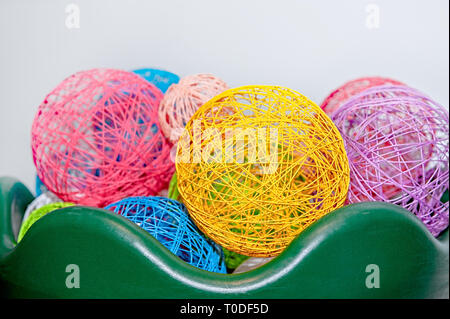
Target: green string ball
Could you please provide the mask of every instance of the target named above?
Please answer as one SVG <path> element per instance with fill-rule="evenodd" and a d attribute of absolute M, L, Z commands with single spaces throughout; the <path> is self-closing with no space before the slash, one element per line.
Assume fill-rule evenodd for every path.
<path fill-rule="evenodd" d="M 20 242 L 25 235 L 26 233 L 33 224 L 42 217 L 47 214 L 53 211 L 58 209 L 67 207 L 75 205 L 73 203 L 65 202 L 57 202 L 55 203 L 51 203 L 43 206 L 31 212 L 31 213 L 22 224 L 19 233 L 18 238 L 18 242 Z"/>
<path fill-rule="evenodd" d="M 232 272 L 246 260 L 251 257 L 243 255 L 229 250 L 223 247 L 222 248 L 224 255 L 225 265 L 226 265 L 228 272 Z"/>

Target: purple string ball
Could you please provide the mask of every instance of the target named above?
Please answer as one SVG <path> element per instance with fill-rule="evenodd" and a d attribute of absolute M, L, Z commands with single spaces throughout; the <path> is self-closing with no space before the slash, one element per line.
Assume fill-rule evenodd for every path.
<path fill-rule="evenodd" d="M 449 203 L 440 200 L 449 185 L 449 115 L 447 110 L 417 90 L 403 86 L 378 86 L 364 91 L 348 100 L 333 114 L 332 119 L 343 137 L 350 165 L 350 185 L 348 195 L 348 202 L 373 201 L 383 201 L 400 205 L 416 215 L 426 226 L 434 236 L 438 236 L 449 225 Z"/>
<path fill-rule="evenodd" d="M 173 253 L 186 262 L 198 268 L 213 272 L 222 273 L 226 273 L 223 252 L 220 246 L 204 236 L 189 217 L 186 207 L 181 203 L 175 200 L 162 197 L 129 197 L 109 205 L 105 209 L 110 210 L 123 216 L 136 224 L 145 230 Z"/>

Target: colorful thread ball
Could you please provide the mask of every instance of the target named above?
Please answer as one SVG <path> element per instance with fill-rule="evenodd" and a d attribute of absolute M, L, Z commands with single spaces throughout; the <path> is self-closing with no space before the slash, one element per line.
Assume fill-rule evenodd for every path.
<path fill-rule="evenodd" d="M 171 85 L 165 95 L 161 102 L 159 110 L 159 119 L 163 133 L 172 143 L 176 143 L 186 124 L 199 107 L 218 94 L 229 88 L 226 83 L 212 74 L 197 74 L 184 77 L 176 84 Z"/>
<path fill-rule="evenodd" d="M 234 270 L 246 260 L 249 258 L 253 258 L 251 257 L 245 256 L 229 250 L 225 248 L 222 248 L 224 253 L 225 263 L 226 266 L 228 271 L 231 272 Z"/>
<path fill-rule="evenodd" d="M 226 268 L 224 262 L 223 253 L 220 247 L 210 240 L 206 239 L 190 219 L 185 206 L 177 201 L 162 197 L 130 197 L 109 205 L 105 208 L 119 214 L 138 225 L 155 238 L 175 255 L 191 265 L 208 271 L 220 273 L 226 273 Z"/>
<path fill-rule="evenodd" d="M 92 70 L 79 72 L 67 78 L 50 93 L 39 107 L 32 126 L 32 152 L 38 175 L 47 188 L 63 200 L 85 205 L 101 207 L 125 197 L 133 195 L 140 196 L 154 195 L 167 186 L 174 170 L 174 165 L 170 158 L 171 146 L 161 132 L 158 121 L 158 107 L 163 95 L 159 89 L 141 77 L 131 72 L 111 69 L 94 69 Z"/>
<path fill-rule="evenodd" d="M 156 69 L 146 68 L 139 69 L 132 71 L 141 76 L 148 81 L 153 84 L 164 93 L 165 93 L 170 86 L 175 83 L 179 83 L 179 76 L 175 74 L 168 71 Z"/>
<path fill-rule="evenodd" d="M 400 98 L 417 95 L 417 91 L 413 90 L 408 90 L 408 87 L 402 85 L 403 89 L 393 89 L 389 86 L 379 86 L 375 89 L 368 91 L 367 94 L 362 94 L 361 101 L 369 100 L 373 101 L 375 100 L 382 101 L 386 98 Z M 392 183 L 383 183 L 381 189 L 386 198 L 390 198 L 401 192 L 401 187 Z M 414 134 L 405 134 L 401 136 L 398 136 L 394 139 L 404 144 L 414 145 L 415 143 L 419 143 L 420 136 Z M 406 163 L 410 163 L 416 161 L 417 157 L 414 152 L 406 152 L 402 154 L 402 160 Z M 424 147 L 425 152 L 423 155 L 424 158 L 428 158 L 432 155 L 433 145 L 432 143 Z M 393 176 L 397 176 L 397 173 L 393 167 L 385 167 L 385 172 Z M 384 142 L 383 150 L 389 150 L 392 148 L 391 141 L 388 140 Z M 421 174 L 421 170 L 416 168 L 411 170 L 411 173 L 416 177 Z M 370 200 L 363 195 L 359 196 L 365 200 Z M 402 169 L 406 170 L 409 169 L 404 164 Z M 348 120 L 352 121 L 352 116 L 350 113 Z M 403 125 L 399 122 L 397 124 L 393 123 L 390 125 Z M 370 130 L 372 129 L 369 125 L 366 129 Z M 393 127 L 391 131 L 397 131 Z M 393 154 L 388 154 L 389 156 Z"/>
<path fill-rule="evenodd" d="M 382 201 L 397 204 L 405 208 L 421 219 L 435 237 L 449 225 L 449 203 L 443 203 L 440 199 L 448 188 L 449 182 L 448 162 L 449 158 L 449 116 L 447 110 L 418 91 L 404 86 L 383 86 L 368 89 L 347 101 L 332 117 L 344 139 L 350 166 L 351 177 L 348 198 L 350 203 L 365 201 Z"/>
<path fill-rule="evenodd" d="M 179 193 L 177 185 L 177 178 L 176 171 L 175 171 L 169 183 L 168 192 L 167 197 L 171 199 L 178 200 L 179 202 L 180 198 Z"/>
<path fill-rule="evenodd" d="M 55 202 L 53 203 L 47 204 L 31 212 L 29 216 L 24 221 L 21 226 L 18 236 L 18 238 L 17 242 L 20 242 L 23 238 L 32 225 L 41 218 L 51 212 L 55 211 L 55 210 L 75 205 L 73 203 L 61 202 Z"/>
<path fill-rule="evenodd" d="M 265 257 L 275 256 L 284 250 L 297 235 L 316 220 L 344 205 L 349 183 L 349 168 L 342 138 L 332 121 L 318 106 L 302 95 L 290 89 L 276 86 L 246 86 L 228 90 L 210 100 L 199 109 L 188 123 L 178 143 L 176 160 L 177 184 L 182 200 L 199 229 L 222 247 L 246 256 Z"/>
<path fill-rule="evenodd" d="M 53 203 L 62 202 L 57 196 L 49 191 L 46 191 L 40 195 L 35 198 L 27 207 L 27 208 L 23 217 L 23 222 L 28 218 L 31 213 L 37 209 L 38 209 L 45 205 Z"/>
<path fill-rule="evenodd" d="M 335 111 L 347 100 L 351 97 L 369 88 L 377 86 L 390 85 L 404 85 L 401 82 L 391 79 L 383 77 L 363 77 L 348 82 L 338 88 L 331 93 L 329 95 L 323 102 L 320 107 L 329 115 L 330 115 Z"/>
<path fill-rule="evenodd" d="M 47 187 L 43 184 L 38 175 L 36 175 L 35 184 L 35 188 L 36 196 L 39 196 L 45 192 L 49 191 L 48 190 Z"/>

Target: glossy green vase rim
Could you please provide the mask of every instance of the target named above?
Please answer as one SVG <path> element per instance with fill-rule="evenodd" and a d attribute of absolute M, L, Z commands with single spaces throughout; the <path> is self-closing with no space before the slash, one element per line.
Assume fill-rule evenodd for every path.
<path fill-rule="evenodd" d="M 448 229 L 437 239 L 433 237 L 420 220 L 402 208 L 391 204 L 373 202 L 354 204 L 341 208 L 317 221 L 299 235 L 281 254 L 265 265 L 248 272 L 237 274 L 218 274 L 198 269 L 182 261 L 141 228 L 124 218 L 103 209 L 75 206 L 59 209 L 41 218 L 30 229 L 19 244 L 1 245 L 3 253 L 0 257 L 0 277 L 9 296 L 38 296 L 47 295 L 55 297 L 146 298 L 360 298 L 368 297 L 383 298 L 441 296 L 446 294 L 442 283 L 448 282 Z M 20 182 L 0 179 L 0 217 L 4 220 L 25 208 L 32 197 Z M 65 275 L 62 270 L 69 261 L 74 261 L 82 266 L 84 282 L 90 283 L 81 290 L 68 290 L 60 286 Z M 375 262 L 380 264 L 383 270 L 383 290 L 368 290 L 364 285 L 364 265 Z M 10 227 L 3 227 L 1 236 L 9 238 L 13 236 L 13 218 L 9 218 Z M 41 255 L 42 247 L 46 247 L 46 253 Z"/>

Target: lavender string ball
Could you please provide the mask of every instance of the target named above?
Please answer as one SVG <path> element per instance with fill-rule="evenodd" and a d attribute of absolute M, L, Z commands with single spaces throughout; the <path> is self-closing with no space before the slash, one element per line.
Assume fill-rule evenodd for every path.
<path fill-rule="evenodd" d="M 440 200 L 449 185 L 449 115 L 447 110 L 417 90 L 403 86 L 380 86 L 368 89 L 348 100 L 333 114 L 332 119 L 343 137 L 350 165 L 350 185 L 348 195 L 348 202 L 373 201 L 383 201 L 400 205 L 416 215 L 427 227 L 435 237 L 449 225 L 449 203 Z"/>
<path fill-rule="evenodd" d="M 121 215 L 135 223 L 146 231 L 155 238 L 173 253 L 186 262 L 198 268 L 213 272 L 222 273 L 226 273 L 226 269 L 223 254 L 221 247 L 205 237 L 190 219 L 186 208 L 183 204 L 175 200 L 162 197 L 129 197 L 109 205 L 105 208 Z"/>

